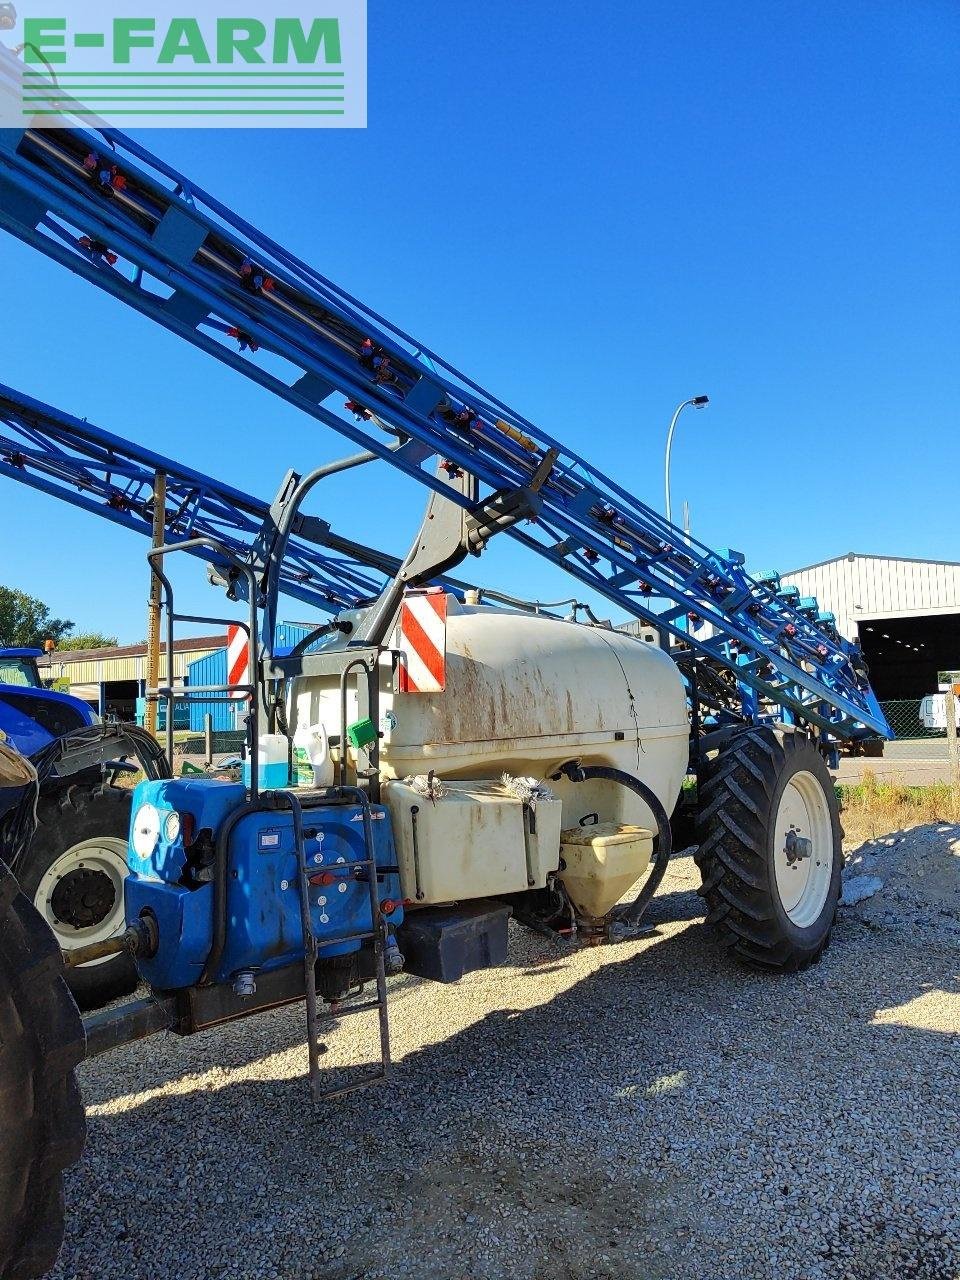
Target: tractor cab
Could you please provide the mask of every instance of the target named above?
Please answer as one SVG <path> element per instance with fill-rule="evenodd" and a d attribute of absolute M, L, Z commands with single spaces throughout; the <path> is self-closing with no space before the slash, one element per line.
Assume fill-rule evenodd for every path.
<path fill-rule="evenodd" d="M 2 647 L 0 651 L 0 740 L 12 745 L 25 756 L 32 757 L 59 737 L 83 726 L 97 723 L 98 718 L 90 707 L 79 699 L 47 688 L 41 678 L 37 660 L 45 655 L 40 648 Z"/>
<path fill-rule="evenodd" d="M 5 685 L 40 689 L 44 687 L 39 672 L 37 660 L 44 655 L 42 649 L 6 647 L 0 649 L 0 686 Z"/>

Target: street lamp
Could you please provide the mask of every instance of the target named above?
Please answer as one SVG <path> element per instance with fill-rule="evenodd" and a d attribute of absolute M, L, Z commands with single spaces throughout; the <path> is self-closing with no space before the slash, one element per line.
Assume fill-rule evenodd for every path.
<path fill-rule="evenodd" d="M 705 394 L 685 400 L 679 405 L 673 415 L 667 437 L 665 455 L 665 512 L 667 521 L 671 523 L 670 468 L 671 451 L 674 432 L 680 415 L 684 408 L 691 406 L 695 408 L 704 408 L 709 402 L 709 398 Z"/>

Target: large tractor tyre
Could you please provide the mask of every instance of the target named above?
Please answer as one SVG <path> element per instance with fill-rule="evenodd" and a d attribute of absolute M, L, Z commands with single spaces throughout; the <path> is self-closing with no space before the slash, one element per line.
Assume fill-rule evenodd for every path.
<path fill-rule="evenodd" d="M 49 926 L 61 948 L 67 950 L 109 939 L 125 929 L 123 882 L 127 872 L 126 854 L 132 792 L 117 787 L 76 785 L 59 794 L 41 798 L 38 810 L 38 827 L 31 845 L 16 867 L 21 886 Z M 70 971 L 67 980 L 80 1009 L 92 1009 L 133 991 L 139 981 L 133 960 L 125 954 L 91 962 Z"/>
<path fill-rule="evenodd" d="M 800 732 L 756 727 L 736 735 L 707 767 L 700 788 L 696 861 L 703 880 L 699 891 L 709 907 L 707 918 L 733 955 L 756 968 L 797 972 L 818 960 L 828 944 L 841 889 L 842 839 L 838 802 L 828 769 L 812 741 Z"/>
<path fill-rule="evenodd" d="M 22 892 L 10 870 L 0 861 L 0 1280 L 33 1280 L 49 1271 L 57 1258 L 64 1232 L 63 1170 L 79 1159 L 87 1130 L 74 1069 L 84 1056 L 84 1033 L 77 1009 L 64 980 L 60 950 L 50 930 Z"/>

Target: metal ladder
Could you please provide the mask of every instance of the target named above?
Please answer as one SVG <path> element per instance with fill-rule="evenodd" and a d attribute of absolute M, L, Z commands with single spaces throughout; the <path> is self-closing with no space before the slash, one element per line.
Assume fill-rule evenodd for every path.
<path fill-rule="evenodd" d="M 386 1079 L 391 1065 L 386 980 L 387 925 L 380 907 L 376 856 L 369 796 L 363 788 L 344 785 L 345 771 L 341 764 L 338 786 L 312 794 L 327 803 L 355 798 L 363 813 L 364 857 L 337 865 L 338 875 L 363 877 L 368 883 L 371 927 L 324 940 L 324 946 L 353 942 L 374 944 L 376 998 L 348 1004 L 338 1002 L 327 1010 L 320 1010 L 315 979 L 319 944 L 313 928 L 310 904 L 311 877 L 317 874 L 307 861 L 301 797 L 290 789 L 273 792 L 274 802 L 285 805 L 292 811 L 298 874 L 298 891 L 303 936 L 304 970 L 310 1089 L 315 1103 L 339 1097 Z M 196 536 L 191 539 L 153 549 L 147 555 L 151 570 L 161 584 L 166 623 L 167 684 L 147 692 L 165 700 L 167 709 L 167 754 L 173 767 L 173 706 L 188 691 L 177 691 L 173 684 L 174 631 L 176 622 L 231 624 L 229 619 L 176 613 L 173 585 L 162 564 L 167 556 L 176 553 L 212 552 L 247 580 L 246 600 L 249 612 L 248 623 L 237 623 L 247 634 L 251 672 L 257 670 L 258 607 L 254 570 L 214 537 Z M 333 1088 L 324 1089 L 318 1061 L 326 1049 L 319 1039 L 319 1023 L 375 1009 L 378 1013 L 380 1063 L 372 1070 L 361 1069 L 356 1080 Z M 235 696 L 239 691 L 248 697 L 247 745 L 251 766 L 250 799 L 256 801 L 258 794 L 258 726 L 259 686 L 255 678 L 250 685 L 191 686 L 189 694 Z M 341 753 L 346 751 L 346 680 L 351 671 L 361 667 L 370 683 L 376 679 L 377 663 L 359 653 L 349 657 L 341 676 Z"/>
<path fill-rule="evenodd" d="M 363 813 L 364 857 L 347 863 L 338 863 L 338 874 L 365 876 L 369 889 L 371 928 L 324 940 L 324 947 L 349 942 L 373 942 L 376 964 L 376 997 L 355 1003 L 332 1003 L 327 1010 L 320 1010 L 315 979 L 319 945 L 313 929 L 310 898 L 313 872 L 307 858 L 303 824 L 303 810 L 300 797 L 291 790 L 276 793 L 277 801 L 284 801 L 292 811 L 298 869 L 298 885 L 304 948 L 304 973 L 310 1090 L 314 1103 L 343 1096 L 386 1079 L 390 1068 L 390 1049 L 385 958 L 388 926 L 380 909 L 375 851 L 370 806 L 366 795 L 360 788 L 338 787 L 322 793 L 324 800 L 343 800 L 352 795 L 357 799 Z M 323 1088 L 319 1059 L 327 1049 L 319 1040 L 320 1021 L 335 1021 L 346 1016 L 375 1010 L 378 1014 L 380 1062 L 374 1069 L 360 1068 L 356 1079 L 332 1088 Z"/>

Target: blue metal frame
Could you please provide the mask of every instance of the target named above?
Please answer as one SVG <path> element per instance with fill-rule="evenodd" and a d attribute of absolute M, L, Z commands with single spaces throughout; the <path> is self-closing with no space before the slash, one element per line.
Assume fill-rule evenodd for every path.
<path fill-rule="evenodd" d="M 44 492 L 148 537 L 152 536 L 152 496 L 157 470 L 167 474 L 167 536 L 170 541 L 206 536 L 248 561 L 270 521 L 269 504 L 229 485 L 62 412 L 0 383 L 0 474 Z M 279 578 L 279 590 L 324 612 L 334 613 L 377 595 L 384 586 L 384 574 L 371 573 L 365 562 L 296 536 L 290 537 Z M 225 572 L 231 567 L 208 548 L 200 545 L 192 553 Z"/>
<path fill-rule="evenodd" d="M 733 675 L 742 687 L 834 737 L 890 736 L 889 726 L 865 676 L 857 648 L 773 586 L 747 575 L 740 553 L 714 550 L 684 534 L 596 468 L 261 233 L 133 140 L 115 130 L 0 131 L 0 226 L 434 490 L 456 497 L 423 463 L 433 455 L 474 475 L 493 491 L 528 487 L 545 462 L 553 464 L 538 494 L 538 521 L 509 533 L 635 617 L 644 618 Z M 121 187 L 103 187 L 84 161 L 92 154 L 107 157 L 123 177 Z M 0 84 L 17 76 L 17 59 L 0 50 Z M 355 416 L 323 404 L 337 391 L 358 409 Z M 250 265 L 271 287 L 250 288 Z M 687 629 L 690 614 L 709 626 Z M 384 428 L 407 439 L 400 449 Z"/>

